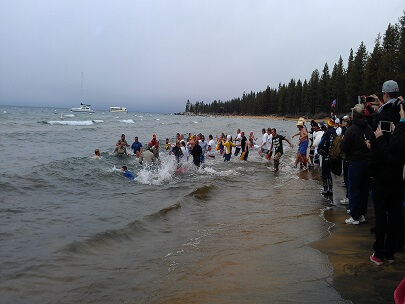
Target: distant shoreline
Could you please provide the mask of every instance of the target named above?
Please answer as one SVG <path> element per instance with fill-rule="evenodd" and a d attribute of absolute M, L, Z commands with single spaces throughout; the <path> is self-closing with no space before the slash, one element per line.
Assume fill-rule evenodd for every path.
<path fill-rule="evenodd" d="M 304 116 L 289 117 L 285 116 L 269 115 L 259 116 L 261 115 L 246 115 L 216 114 L 183 114 L 186 116 L 209 116 L 218 117 L 231 118 L 252 119 L 263 119 L 276 120 L 291 121 L 295 121 Z M 313 120 L 318 121 L 316 122 L 323 121 L 327 121 L 330 117 L 326 117 L 319 119 L 312 118 L 308 118 L 304 117 L 306 122 Z"/>

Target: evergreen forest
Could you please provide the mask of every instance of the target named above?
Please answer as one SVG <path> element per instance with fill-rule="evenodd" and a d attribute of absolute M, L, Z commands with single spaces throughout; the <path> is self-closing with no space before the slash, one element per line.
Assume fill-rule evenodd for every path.
<path fill-rule="evenodd" d="M 404 15 L 399 18 L 399 22 L 393 25 L 389 24 L 383 36 L 378 34 L 372 52 L 367 51 L 362 41 L 356 51 L 350 50 L 346 67 L 341 56 L 334 65 L 331 73 L 328 63 L 325 63 L 322 71 L 315 69 L 308 80 L 297 80 L 292 78 L 288 84 L 279 84 L 277 88 L 267 87 L 264 91 L 248 93 L 244 92 L 242 96 L 225 101 L 217 100 L 207 103 L 197 101 L 193 103 L 188 100 L 186 104 L 185 112 L 200 114 L 263 115 L 277 115 L 291 117 L 301 116 L 314 117 L 323 117 L 328 116 L 331 110 L 332 101 L 336 99 L 336 106 L 335 110 L 336 114 L 348 113 L 358 99 L 358 95 L 369 95 L 374 93 L 380 96 L 382 83 L 390 79 L 397 81 L 402 94 L 405 90 L 405 10 Z"/>

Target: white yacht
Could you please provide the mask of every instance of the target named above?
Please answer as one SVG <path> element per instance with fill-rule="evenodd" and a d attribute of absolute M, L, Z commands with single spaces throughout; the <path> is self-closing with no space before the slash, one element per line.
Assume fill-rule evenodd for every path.
<path fill-rule="evenodd" d="M 82 112 L 92 113 L 96 112 L 89 107 L 92 105 L 88 105 L 81 103 L 80 107 L 76 108 L 71 108 L 70 110 L 73 112 Z"/>
<path fill-rule="evenodd" d="M 127 111 L 128 113 L 127 108 L 123 107 L 110 107 L 110 108 L 109 112 L 113 112 L 111 113 L 118 112 L 123 112 L 127 113 Z"/>

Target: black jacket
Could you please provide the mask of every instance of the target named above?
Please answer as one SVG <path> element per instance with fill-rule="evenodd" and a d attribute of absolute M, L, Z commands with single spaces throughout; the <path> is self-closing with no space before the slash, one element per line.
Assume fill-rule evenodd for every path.
<path fill-rule="evenodd" d="M 353 124 L 346 130 L 345 134 L 340 143 L 340 148 L 345 154 L 345 159 L 350 162 L 351 161 L 369 161 L 371 158 L 371 151 L 367 147 L 365 143 L 365 139 L 370 140 L 373 133 L 371 128 L 368 124 L 365 118 L 358 118 L 353 121 Z"/>
<path fill-rule="evenodd" d="M 396 185 L 400 186 L 403 182 L 402 174 L 403 172 L 403 167 L 405 163 L 405 122 L 400 122 L 395 129 L 394 133 L 392 134 L 389 143 L 385 140 L 384 136 L 377 137 L 378 151 L 384 166 L 388 169 L 381 172 L 385 175 L 382 176 L 384 183 L 389 183 L 391 186 Z"/>
<path fill-rule="evenodd" d="M 333 139 L 337 136 L 336 131 L 334 128 L 335 127 L 329 127 L 324 133 L 318 146 L 318 153 L 323 156 L 325 160 L 328 160 L 329 158 L 329 152 L 333 142 Z"/>

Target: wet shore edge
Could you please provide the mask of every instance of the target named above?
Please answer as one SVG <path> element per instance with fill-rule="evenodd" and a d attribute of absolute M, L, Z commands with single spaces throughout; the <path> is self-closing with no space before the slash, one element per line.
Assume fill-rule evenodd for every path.
<path fill-rule="evenodd" d="M 405 275 L 405 251 L 399 252 L 395 254 L 396 262 L 393 264 L 385 263 L 381 266 L 374 265 L 368 258 L 373 252 L 374 235 L 371 230 L 374 226 L 374 211 L 371 200 L 369 203 L 368 212 L 366 216 L 367 221 L 359 225 L 348 225 L 343 222 L 348 216 L 346 210 L 348 205 L 341 205 L 340 201 L 345 195 L 346 188 L 341 186 L 342 177 L 336 177 L 334 180 L 334 196 L 330 202 L 332 207 L 325 209 L 323 215 L 325 220 L 331 223 L 330 234 L 324 238 L 310 244 L 311 247 L 328 256 L 330 262 L 333 268 L 333 287 L 341 294 L 342 298 L 352 301 L 355 304 L 376 303 L 395 303 L 393 294 L 396 288 Z M 319 179 L 319 175 L 316 171 L 311 174 L 312 179 Z M 301 178 L 306 178 L 306 176 L 301 176 Z"/>

